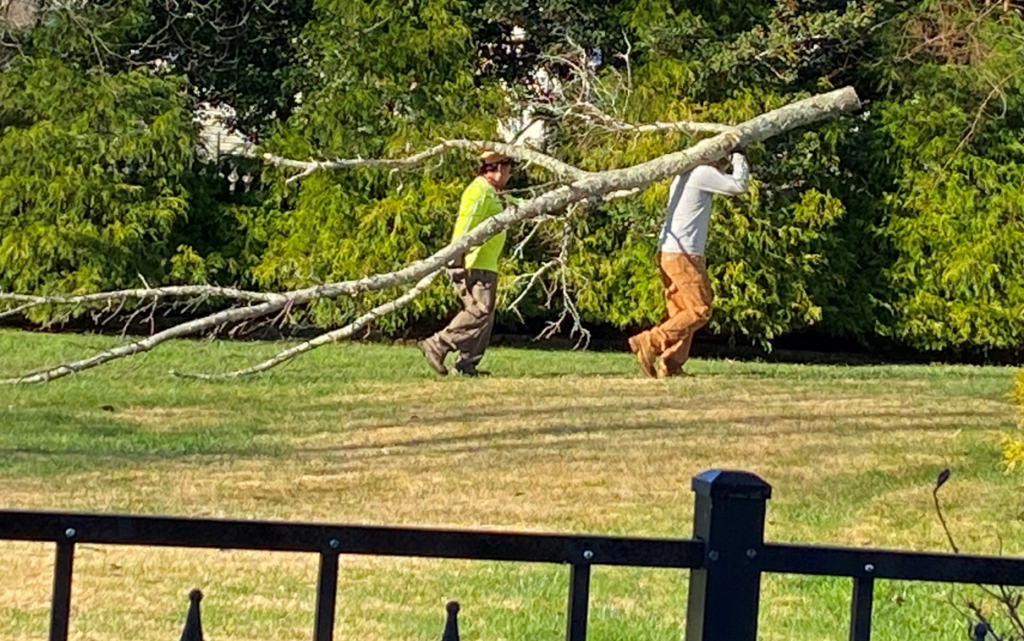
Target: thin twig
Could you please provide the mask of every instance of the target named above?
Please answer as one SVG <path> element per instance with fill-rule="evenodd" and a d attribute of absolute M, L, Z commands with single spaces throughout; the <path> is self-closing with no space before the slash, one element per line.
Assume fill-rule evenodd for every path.
<path fill-rule="evenodd" d="M 535 284 L 543 277 L 546 272 L 560 264 L 560 259 L 555 259 L 545 263 L 535 271 L 529 274 L 524 274 L 517 277 L 513 284 L 521 279 L 529 277 L 529 281 L 517 298 L 508 305 L 508 309 L 514 313 L 522 320 L 524 320 L 517 306 L 522 302 L 532 289 Z"/>
<path fill-rule="evenodd" d="M 175 376 L 205 380 L 217 380 L 237 378 L 261 373 L 298 356 L 319 346 L 350 337 L 377 318 L 392 312 L 407 304 L 428 288 L 440 272 L 435 272 L 422 279 L 413 287 L 403 295 L 371 310 L 344 327 L 327 333 L 283 351 L 274 357 L 251 367 L 223 374 L 204 374 L 172 372 Z"/>
<path fill-rule="evenodd" d="M 434 146 L 407 157 L 394 159 L 358 158 L 330 160 L 314 160 L 304 161 L 292 159 L 269 153 L 262 154 L 264 161 L 271 165 L 301 170 L 300 173 L 288 179 L 288 183 L 303 178 L 317 171 L 364 167 L 390 169 L 395 170 L 416 168 L 426 161 L 451 149 L 459 149 L 477 152 L 486 149 L 491 149 L 508 157 L 542 167 L 562 178 L 576 180 L 586 177 L 590 173 L 523 145 L 502 143 L 490 141 L 457 139 L 444 141 Z"/>

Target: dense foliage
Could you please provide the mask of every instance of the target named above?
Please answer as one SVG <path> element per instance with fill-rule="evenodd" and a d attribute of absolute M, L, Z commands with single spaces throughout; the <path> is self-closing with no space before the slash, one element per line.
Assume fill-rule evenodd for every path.
<path fill-rule="evenodd" d="M 32 29 L 5 32 L 0 60 L 0 288 L 25 292 L 88 291 L 148 282 L 214 282 L 278 289 L 390 270 L 445 245 L 470 162 L 456 153 L 417 172 L 354 171 L 319 174 L 289 185 L 280 170 L 264 169 L 249 192 L 229 191 L 217 167 L 197 161 L 193 110 L 202 102 L 235 106 L 240 128 L 274 153 L 294 157 L 398 156 L 451 137 L 495 138 L 496 126 L 521 116 L 526 101 L 546 118 L 550 153 L 591 170 L 632 164 L 693 143 L 691 136 L 621 133 L 554 116 L 571 90 L 622 122 L 688 119 L 735 123 L 806 95 L 851 83 L 866 102 L 862 114 L 785 136 L 748 150 L 756 181 L 748 197 L 718 203 L 708 253 L 717 300 L 711 331 L 766 341 L 809 326 L 847 338 L 887 337 L 917 348 L 1013 348 L 1024 340 L 1024 107 L 1024 21 L 1017 6 L 978 0 L 816 1 L 557 0 L 496 2 L 492 0 L 162 2 L 125 0 L 101 3 L 56 3 Z M 655 322 L 664 311 L 652 254 L 668 186 L 662 183 L 639 196 L 573 212 L 565 284 L 586 321 L 631 328 Z M 561 249 L 563 226 L 556 222 L 542 229 L 503 269 L 507 303 L 516 275 L 535 269 Z M 444 317 L 455 301 L 441 284 L 380 327 L 388 330 Z M 315 308 L 316 322 L 334 325 L 368 302 L 344 301 Z M 544 292 L 538 289 L 519 307 L 527 319 L 551 318 Z M 520 190 L 550 177 L 531 168 L 513 178 Z"/>

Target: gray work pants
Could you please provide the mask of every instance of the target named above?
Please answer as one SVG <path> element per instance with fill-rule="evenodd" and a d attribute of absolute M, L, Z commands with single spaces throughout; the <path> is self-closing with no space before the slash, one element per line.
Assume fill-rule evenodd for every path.
<path fill-rule="evenodd" d="M 493 326 L 498 273 L 486 270 L 456 268 L 448 270 L 452 283 L 463 302 L 463 310 L 454 317 L 447 327 L 434 335 L 433 340 L 447 352 L 454 351 L 459 353 L 454 367 L 460 371 L 472 371 L 480 361 L 489 343 Z"/>

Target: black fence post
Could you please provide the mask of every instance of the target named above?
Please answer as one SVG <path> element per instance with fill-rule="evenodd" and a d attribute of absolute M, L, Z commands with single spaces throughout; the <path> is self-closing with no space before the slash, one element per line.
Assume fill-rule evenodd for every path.
<path fill-rule="evenodd" d="M 763 551 L 763 539 L 766 502 L 771 495 L 771 486 L 754 474 L 740 471 L 708 470 L 693 478 L 691 487 L 695 493 L 694 538 L 705 542 L 705 556 L 703 568 L 691 570 L 685 641 L 756 641 L 760 590 L 760 557 Z"/>

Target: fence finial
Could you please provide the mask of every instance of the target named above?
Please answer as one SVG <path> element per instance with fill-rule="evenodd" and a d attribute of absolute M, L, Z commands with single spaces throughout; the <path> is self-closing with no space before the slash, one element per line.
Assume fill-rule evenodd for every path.
<path fill-rule="evenodd" d="M 441 641 L 460 641 L 458 629 L 457 617 L 460 607 L 457 601 L 451 601 L 446 604 L 447 618 Z"/>
<path fill-rule="evenodd" d="M 186 623 L 180 641 L 203 641 L 203 637 L 200 614 L 200 602 L 203 596 L 200 590 L 194 588 L 189 594 L 190 603 L 186 618 Z"/>

